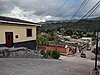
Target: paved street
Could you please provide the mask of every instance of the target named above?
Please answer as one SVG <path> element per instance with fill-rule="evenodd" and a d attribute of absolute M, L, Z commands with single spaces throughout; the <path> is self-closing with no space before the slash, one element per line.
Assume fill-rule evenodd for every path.
<path fill-rule="evenodd" d="M 34 58 L 35 59 L 29 58 L 0 58 L 0 75 L 89 75 L 89 74 L 92 70 L 94 66 L 94 64 L 93 66 L 94 62 L 88 59 L 84 59 L 79 57 L 68 57 L 62 56 L 61 55 L 60 60 L 48 59 L 38 59 L 40 58 L 36 59 Z"/>

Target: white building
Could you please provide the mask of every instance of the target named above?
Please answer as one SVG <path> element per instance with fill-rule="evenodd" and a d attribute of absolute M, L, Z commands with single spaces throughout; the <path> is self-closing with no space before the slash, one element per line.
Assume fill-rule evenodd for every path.
<path fill-rule="evenodd" d="M 83 37 L 80 39 L 89 44 L 89 50 L 91 48 L 92 44 L 92 38 L 90 37 Z"/>

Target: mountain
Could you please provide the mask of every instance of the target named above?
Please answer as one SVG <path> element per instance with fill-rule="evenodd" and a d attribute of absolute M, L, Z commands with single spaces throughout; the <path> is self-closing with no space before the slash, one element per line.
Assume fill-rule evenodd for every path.
<path fill-rule="evenodd" d="M 100 17 L 95 17 L 97 18 L 93 18 L 90 20 L 99 20 L 100 22 Z"/>
<path fill-rule="evenodd" d="M 100 17 L 97 17 L 95 18 L 83 19 L 79 21 L 77 20 L 69 20 L 71 21 L 67 20 L 66 21 L 62 20 L 57 20 L 47 21 L 43 23 L 41 23 L 42 25 L 42 27 L 40 28 L 45 29 L 55 29 L 63 27 L 64 28 L 74 28 L 75 26 L 83 29 L 84 28 L 96 30 L 100 30 Z"/>
<path fill-rule="evenodd" d="M 67 25 L 69 24 L 67 23 L 73 23 L 78 21 L 76 20 L 70 20 L 72 21 L 66 20 L 67 21 L 63 20 L 51 20 L 49 21 L 38 23 L 42 25 L 42 27 L 40 28 L 45 29 L 54 29 L 63 27 Z"/>

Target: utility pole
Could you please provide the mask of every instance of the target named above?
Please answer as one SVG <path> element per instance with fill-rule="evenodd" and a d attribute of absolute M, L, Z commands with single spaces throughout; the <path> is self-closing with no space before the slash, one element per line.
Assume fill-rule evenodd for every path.
<path fill-rule="evenodd" d="M 58 38 L 57 33 L 57 29 L 55 29 L 55 34 L 56 32 L 55 37 L 55 49 L 57 52 L 57 48 Z"/>
<path fill-rule="evenodd" d="M 92 72 L 92 75 L 99 75 L 99 72 L 97 66 L 97 61 L 98 49 L 98 38 L 99 32 L 97 32 L 96 39 L 96 46 L 95 59 L 95 67 Z"/>

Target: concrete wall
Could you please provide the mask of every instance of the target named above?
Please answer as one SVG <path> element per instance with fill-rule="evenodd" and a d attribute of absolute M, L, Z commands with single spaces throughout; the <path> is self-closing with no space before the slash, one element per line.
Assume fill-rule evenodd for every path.
<path fill-rule="evenodd" d="M 20 25 L 6 24 L 2 24 L 4 25 L 0 24 L 0 44 L 5 44 L 5 40 L 6 42 L 5 37 L 5 32 L 13 32 L 13 42 L 15 43 L 22 42 L 25 41 L 23 42 L 31 40 L 36 40 L 36 26 L 30 26 Z M 26 29 L 29 29 L 27 28 L 32 29 L 32 37 L 26 37 Z M 17 35 L 18 35 L 18 38 L 14 37 Z"/>
<path fill-rule="evenodd" d="M 66 50 L 69 48 L 65 48 L 60 46 L 55 47 L 57 46 L 46 46 L 38 45 L 38 48 L 44 50 L 56 50 L 62 53 L 66 53 Z"/>
<path fill-rule="evenodd" d="M 52 50 L 56 50 L 60 52 L 61 53 L 65 53 L 66 55 L 73 54 L 72 51 L 69 51 L 70 48 L 67 48 L 59 46 L 48 46 L 38 45 L 37 47 L 42 50 L 47 50 L 45 51 Z M 76 51 L 77 54 L 79 52 L 79 48 L 77 46 Z"/>
<path fill-rule="evenodd" d="M 66 53 L 66 49 L 63 47 L 57 46 L 59 47 L 51 46 L 46 46 L 46 48 L 45 46 L 46 50 L 56 50 L 62 53 Z"/>

